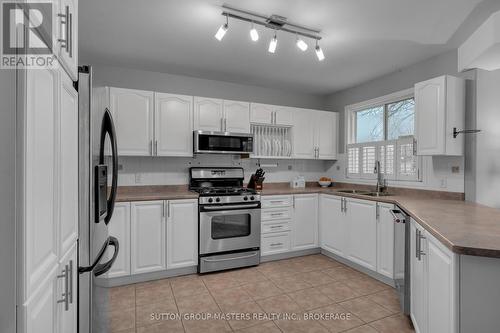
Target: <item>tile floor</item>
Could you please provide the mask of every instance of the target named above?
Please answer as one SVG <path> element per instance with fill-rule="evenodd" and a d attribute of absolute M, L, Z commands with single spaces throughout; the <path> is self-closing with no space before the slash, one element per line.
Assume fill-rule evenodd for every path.
<path fill-rule="evenodd" d="M 202 275 L 191 275 L 113 288 L 110 293 L 110 303 L 109 324 L 111 332 L 122 333 L 205 332 L 237 332 L 246 333 L 303 332 L 396 333 L 414 332 L 409 320 L 400 313 L 397 297 L 393 289 L 386 285 L 323 255 L 312 255 L 265 263 L 255 267 Z M 204 320 L 189 320 L 192 314 L 208 314 L 214 315 L 224 313 L 250 314 L 241 318 L 229 317 Z M 298 319 L 269 317 L 269 313 L 280 313 L 295 314 Z M 174 314 L 172 318 L 166 318 L 166 313 Z"/>

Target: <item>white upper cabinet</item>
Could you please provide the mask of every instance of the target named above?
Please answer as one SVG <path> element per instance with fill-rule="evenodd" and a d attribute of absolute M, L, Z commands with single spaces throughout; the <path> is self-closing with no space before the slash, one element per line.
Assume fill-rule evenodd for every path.
<path fill-rule="evenodd" d="M 346 198 L 345 208 L 348 216 L 349 230 L 349 240 L 348 259 L 374 271 L 376 271 L 377 256 L 377 234 L 376 211 L 376 202 L 371 201 Z"/>
<path fill-rule="evenodd" d="M 318 194 L 301 194 L 293 196 L 294 205 L 292 233 L 292 250 L 300 250 L 312 248 L 316 248 L 318 245 Z"/>
<path fill-rule="evenodd" d="M 391 279 L 394 279 L 394 220 L 390 211 L 394 209 L 394 205 L 383 203 L 377 203 L 378 207 L 377 212 L 377 272 Z"/>
<path fill-rule="evenodd" d="M 464 129 L 465 119 L 465 80 L 451 76 L 443 76 L 415 84 L 415 133 L 417 148 L 417 155 L 463 155 L 464 145 L 464 135 L 461 134 L 454 138 L 454 128 L 458 131 Z"/>
<path fill-rule="evenodd" d="M 219 132 L 223 130 L 223 123 L 224 119 L 223 110 L 223 100 L 210 98 L 200 97 L 194 96 L 194 130 L 212 131 Z"/>
<path fill-rule="evenodd" d="M 170 200 L 166 202 L 167 216 L 167 269 L 171 269 L 184 267 L 195 266 L 198 264 L 198 201 L 195 199 L 188 199 L 186 200 Z"/>
<path fill-rule="evenodd" d="M 293 136 L 293 157 L 301 159 L 314 159 L 316 150 L 315 149 L 315 135 L 314 131 L 315 127 L 315 122 L 313 119 L 314 114 L 312 110 L 301 109 L 297 109 L 293 111 L 294 126 L 292 130 Z"/>
<path fill-rule="evenodd" d="M 342 257 L 347 256 L 348 234 L 348 225 L 346 215 L 343 210 L 343 198 L 338 196 L 328 195 L 320 195 L 319 206 L 319 224 L 320 246 L 324 249 Z"/>
<path fill-rule="evenodd" d="M 322 159 L 337 159 L 337 143 L 338 113 L 322 111 L 317 111 L 316 120 L 315 141 L 315 145 L 317 148 L 317 158 Z"/>
<path fill-rule="evenodd" d="M 254 123 L 289 126 L 293 125 L 293 121 L 292 112 L 293 108 L 282 106 L 271 105 L 258 103 L 251 103 L 250 122 Z"/>
<path fill-rule="evenodd" d="M 131 274 L 130 260 L 131 256 L 130 244 L 131 238 L 130 232 L 131 228 L 130 213 L 130 202 L 117 202 L 114 208 L 113 215 L 108 225 L 108 231 L 110 236 L 116 237 L 119 241 L 119 250 L 118 255 L 110 270 L 108 271 L 106 276 L 110 278 L 115 277 L 127 276 Z M 113 247 L 109 247 L 107 251 L 106 256 L 107 260 L 110 260 L 114 253 Z"/>
<path fill-rule="evenodd" d="M 141 201 L 141 202 L 131 202 L 131 273 L 135 274 L 166 270 L 166 264 L 165 255 L 166 249 L 165 244 L 166 240 L 164 211 L 164 201 Z"/>
<path fill-rule="evenodd" d="M 118 154 L 126 156 L 151 156 L 153 152 L 153 139 L 154 99 L 153 92 L 147 91 L 118 88 L 111 87 L 110 90 L 110 106 L 117 134 L 117 138 Z"/>
<path fill-rule="evenodd" d="M 57 15 L 56 36 L 57 44 L 55 52 L 59 60 L 70 76 L 73 81 L 78 81 L 78 68 L 77 70 L 78 62 L 78 0 L 59 0 L 56 7 Z"/>
<path fill-rule="evenodd" d="M 247 102 L 224 100 L 223 105 L 224 117 L 223 130 L 227 132 L 242 133 L 250 133 L 250 104 Z"/>
<path fill-rule="evenodd" d="M 155 93 L 155 132 L 154 155 L 161 156 L 184 156 L 191 157 L 193 153 L 193 96 L 177 95 L 162 93 Z"/>
<path fill-rule="evenodd" d="M 73 88 L 71 79 L 65 72 L 61 72 L 60 99 L 60 121 L 59 125 L 60 129 L 60 156 L 59 173 L 60 181 L 59 186 L 60 190 L 60 226 L 59 255 L 65 255 L 78 238 L 78 130 L 78 92 Z"/>
<path fill-rule="evenodd" d="M 24 265 L 23 269 L 25 276 L 24 300 L 28 298 L 54 268 L 58 260 L 58 243 L 57 236 L 59 226 L 58 222 L 59 214 L 58 174 L 59 142 L 59 118 L 58 109 L 59 73 L 54 70 L 33 69 L 26 71 L 26 115 L 24 168 L 19 168 L 25 172 L 25 183 L 23 191 L 25 198 L 23 235 L 24 247 Z M 67 230 L 70 234 L 71 225 Z"/>

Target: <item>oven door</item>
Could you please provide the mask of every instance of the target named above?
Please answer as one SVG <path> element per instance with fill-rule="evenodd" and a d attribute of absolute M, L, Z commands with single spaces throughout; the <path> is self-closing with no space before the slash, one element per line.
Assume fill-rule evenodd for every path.
<path fill-rule="evenodd" d="M 200 207 L 199 234 L 199 241 L 200 245 L 199 250 L 201 255 L 215 253 L 239 250 L 245 249 L 260 248 L 260 232 L 261 210 L 258 203 L 253 205 L 239 205 L 238 208 L 229 209 L 221 206 L 204 206 Z"/>
<path fill-rule="evenodd" d="M 208 153 L 241 154 L 248 154 L 253 152 L 253 135 L 249 133 L 212 132 L 202 131 L 194 131 L 194 153 Z"/>

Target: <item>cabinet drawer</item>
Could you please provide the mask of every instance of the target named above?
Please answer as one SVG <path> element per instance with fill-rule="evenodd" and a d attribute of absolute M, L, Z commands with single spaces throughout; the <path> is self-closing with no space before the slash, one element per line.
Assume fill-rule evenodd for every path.
<path fill-rule="evenodd" d="M 292 196 L 265 196 L 261 198 L 261 202 L 262 208 L 273 208 L 284 207 L 288 207 L 292 206 L 293 199 Z"/>
<path fill-rule="evenodd" d="M 271 221 L 276 220 L 291 219 L 292 215 L 291 209 L 292 208 L 288 207 L 287 208 L 275 209 L 263 209 L 261 212 L 261 220 L 264 221 Z"/>
<path fill-rule="evenodd" d="M 264 234 L 277 232 L 290 231 L 291 229 L 290 224 L 291 226 L 290 220 L 282 220 L 284 221 L 267 222 L 263 222 L 261 226 L 261 233 Z"/>
<path fill-rule="evenodd" d="M 285 232 L 283 233 L 278 233 L 266 234 L 261 236 L 261 252 L 262 256 L 274 254 L 279 253 L 288 252 L 290 249 L 290 232 Z"/>

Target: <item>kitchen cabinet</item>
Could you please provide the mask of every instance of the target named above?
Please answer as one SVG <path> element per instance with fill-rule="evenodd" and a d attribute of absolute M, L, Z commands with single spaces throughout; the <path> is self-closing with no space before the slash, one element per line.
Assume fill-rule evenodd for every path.
<path fill-rule="evenodd" d="M 293 108 L 282 106 L 271 105 L 258 103 L 251 103 L 250 108 L 250 122 L 252 123 L 273 125 L 292 126 L 293 122 L 292 112 Z"/>
<path fill-rule="evenodd" d="M 195 199 L 187 199 L 185 200 L 170 200 L 165 202 L 167 219 L 167 269 L 171 269 L 198 265 L 198 201 Z"/>
<path fill-rule="evenodd" d="M 303 159 L 323 159 L 328 160 L 337 158 L 337 140 L 338 114 L 331 112 L 302 109 L 296 109 L 293 113 L 294 120 L 293 135 L 293 157 Z"/>
<path fill-rule="evenodd" d="M 303 250 L 318 247 L 318 194 L 298 194 L 293 196 L 293 211 L 292 234 L 292 250 Z"/>
<path fill-rule="evenodd" d="M 129 202 L 117 202 L 114 208 L 113 215 L 108 225 L 108 231 L 110 236 L 116 237 L 119 241 L 119 253 L 113 265 L 106 275 L 108 278 L 125 276 L 129 276 L 131 273 L 131 264 L 130 260 L 131 256 L 131 221 L 130 217 L 131 211 L 131 206 Z M 107 260 L 111 259 L 111 258 L 115 249 L 111 248 L 106 253 Z"/>
<path fill-rule="evenodd" d="M 262 208 L 261 213 L 261 256 L 266 257 L 264 256 L 275 254 L 289 252 L 291 248 L 293 217 L 293 195 L 285 195 L 283 196 L 277 195 L 275 196 L 265 196 L 261 197 L 261 204 Z"/>
<path fill-rule="evenodd" d="M 145 273 L 158 271 L 166 269 L 165 246 L 166 241 L 164 201 L 142 201 L 140 202 L 131 202 L 131 274 Z"/>
<path fill-rule="evenodd" d="M 422 82 L 416 84 L 414 88 L 415 94 L 415 133 L 417 150 L 417 155 L 454 155 L 458 156 L 463 155 L 464 145 L 464 135 L 460 134 L 455 139 L 453 134 L 454 130 L 463 130 L 465 122 L 465 80 L 460 78 L 446 75 Z"/>
<path fill-rule="evenodd" d="M 354 262 L 371 270 L 376 271 L 377 255 L 377 233 L 376 210 L 376 202 L 366 200 L 362 200 L 350 198 L 346 198 L 344 208 L 346 212 L 349 225 L 349 242 L 347 254 L 347 258 Z"/>
<path fill-rule="evenodd" d="M 391 211 L 394 207 L 394 205 L 385 203 L 377 203 L 377 272 L 391 279 L 394 279 L 394 220 Z"/>
<path fill-rule="evenodd" d="M 421 333 L 444 332 L 450 333 L 457 331 L 457 298 L 458 292 L 457 281 L 458 271 L 457 256 L 426 231 L 412 219 L 411 224 L 410 254 L 411 268 L 411 302 L 410 315 L 416 331 Z"/>
<path fill-rule="evenodd" d="M 61 73 L 60 96 L 60 119 L 59 123 L 60 131 L 59 173 L 60 180 L 59 184 L 60 200 L 60 220 L 59 233 L 60 237 L 59 244 L 59 253 L 63 255 L 68 252 L 71 246 L 77 241 L 78 235 L 78 130 L 78 110 L 78 93 L 73 87 L 70 77 L 64 72 Z"/>
<path fill-rule="evenodd" d="M 325 249 L 339 256 L 344 257 L 347 255 L 348 237 L 349 232 L 348 228 L 349 226 L 346 215 L 343 209 L 343 197 L 328 195 L 320 195 L 319 204 L 319 226 L 320 244 L 321 248 Z"/>
<path fill-rule="evenodd" d="M 225 100 L 223 101 L 224 125 L 223 129 L 227 132 L 240 133 L 250 133 L 250 104 L 247 102 Z"/>
<path fill-rule="evenodd" d="M 276 233 L 270 233 L 261 235 L 261 255 L 264 256 L 282 253 L 289 252 L 291 248 L 290 232 L 278 232 Z"/>
<path fill-rule="evenodd" d="M 194 96 L 194 130 L 211 131 L 220 132 L 223 128 L 223 100 L 210 98 L 200 97 Z"/>
<path fill-rule="evenodd" d="M 53 2 L 56 4 L 57 18 L 56 36 L 57 45 L 54 51 L 60 63 L 68 73 L 73 81 L 78 81 L 78 8 L 78 0 L 59 0 L 59 2 Z"/>
<path fill-rule="evenodd" d="M 75 243 L 72 248 L 62 260 L 59 267 L 58 288 L 58 298 L 65 301 L 57 303 L 57 315 L 59 332 L 70 333 L 77 333 L 78 321 L 77 323 L 78 307 L 78 272 L 77 249 L 77 244 Z"/>
<path fill-rule="evenodd" d="M 109 91 L 110 97 L 110 107 L 113 118 L 118 140 L 117 141 L 118 154 L 124 156 L 151 156 L 153 153 L 153 130 L 154 108 L 154 92 L 110 87 Z"/>
<path fill-rule="evenodd" d="M 154 122 L 155 128 L 154 155 L 159 156 L 178 156 L 193 157 L 193 96 L 177 95 L 162 93 L 155 93 L 155 113 Z"/>

